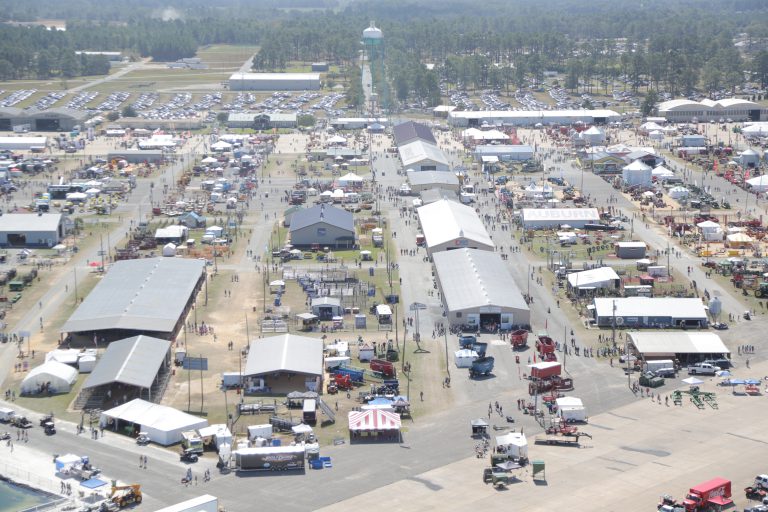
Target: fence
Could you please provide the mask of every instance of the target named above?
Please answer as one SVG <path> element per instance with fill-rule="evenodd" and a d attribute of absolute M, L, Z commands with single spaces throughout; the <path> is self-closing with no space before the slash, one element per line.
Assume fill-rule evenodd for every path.
<path fill-rule="evenodd" d="M 46 477 L 41 476 L 18 468 L 17 466 L 6 463 L 0 463 L 0 477 L 21 485 L 49 494 L 50 501 L 46 503 L 25 509 L 20 512 L 25 512 L 51 510 L 57 509 L 63 505 L 73 500 L 75 498 L 62 498 L 58 496 L 61 487 L 61 481 Z"/>

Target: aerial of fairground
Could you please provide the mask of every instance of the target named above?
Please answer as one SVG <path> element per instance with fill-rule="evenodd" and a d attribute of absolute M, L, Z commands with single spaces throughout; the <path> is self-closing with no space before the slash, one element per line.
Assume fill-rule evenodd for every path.
<path fill-rule="evenodd" d="M 763 331 L 768 325 L 768 161 L 768 4 L 761 0 L 532 1 L 180 0 L 163 5 L 145 0 L 0 1 L 0 411 L 0 512 L 44 510 L 204 512 L 350 510 L 703 511 L 768 511 L 768 466 L 764 459 L 768 362 Z"/>

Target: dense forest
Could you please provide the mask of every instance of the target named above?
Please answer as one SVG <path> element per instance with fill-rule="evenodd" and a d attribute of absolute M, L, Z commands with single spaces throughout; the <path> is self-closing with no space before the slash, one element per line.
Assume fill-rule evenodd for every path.
<path fill-rule="evenodd" d="M 442 79 L 460 88 L 514 88 L 541 81 L 545 70 L 564 72 L 566 88 L 589 93 L 619 76 L 627 79 L 631 87 L 665 91 L 673 95 L 690 94 L 697 89 L 708 95 L 743 84 L 746 71 L 765 86 L 768 75 L 768 6 L 765 0 L 645 0 L 640 3 L 627 1 L 525 0 L 392 0 L 388 1 L 288 0 L 186 0 L 161 8 L 151 0 L 30 0 L 26 2 L 1 1 L 0 19 L 17 22 L 38 19 L 67 19 L 66 32 L 0 24 L 0 79 L 66 77 L 107 71 L 100 59 L 75 58 L 74 50 L 117 50 L 162 61 L 192 56 L 200 45 L 219 43 L 260 45 L 254 69 L 268 71 L 286 69 L 292 61 L 326 60 L 343 66 L 353 64 L 359 52 L 361 31 L 373 18 L 385 34 L 388 89 L 397 100 L 417 99 L 432 104 L 439 100 L 439 84 Z M 433 70 L 426 70 L 425 63 L 435 64 Z"/>

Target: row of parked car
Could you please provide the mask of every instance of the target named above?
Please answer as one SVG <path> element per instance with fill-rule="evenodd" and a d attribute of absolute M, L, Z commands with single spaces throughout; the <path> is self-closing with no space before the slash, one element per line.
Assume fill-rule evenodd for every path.
<path fill-rule="evenodd" d="M 26 110 L 36 109 L 37 110 L 43 110 L 51 107 L 54 105 L 65 96 L 65 92 L 61 91 L 54 91 L 48 93 L 33 104 L 27 107 L 26 106 Z"/>
<path fill-rule="evenodd" d="M 0 107 L 12 107 L 25 100 L 37 92 L 37 89 L 21 89 L 11 93 L 10 95 L 0 100 Z"/>

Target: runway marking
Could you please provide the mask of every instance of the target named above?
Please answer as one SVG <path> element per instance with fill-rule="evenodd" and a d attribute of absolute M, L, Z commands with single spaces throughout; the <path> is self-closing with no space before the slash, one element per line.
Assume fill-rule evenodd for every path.
<path fill-rule="evenodd" d="M 636 448 L 628 446 L 620 446 L 619 448 L 623 449 L 623 450 L 651 455 L 658 457 L 663 457 L 670 456 L 671 453 L 663 450 L 647 449 Z"/>
<path fill-rule="evenodd" d="M 636 418 L 630 417 L 617 414 L 618 413 L 611 412 L 606 413 L 617 418 L 632 420 L 635 421 L 639 420 Z"/>
<path fill-rule="evenodd" d="M 670 465 L 666 464 L 656 461 L 652 461 L 652 463 L 666 467 L 673 467 Z"/>
<path fill-rule="evenodd" d="M 616 430 L 612 427 L 609 427 L 592 423 L 589 423 L 590 427 L 594 427 L 606 430 Z"/>
<path fill-rule="evenodd" d="M 612 462 L 614 462 L 627 465 L 636 467 L 640 465 L 633 463 L 617 459 L 605 457 L 602 456 L 597 458 Z"/>

